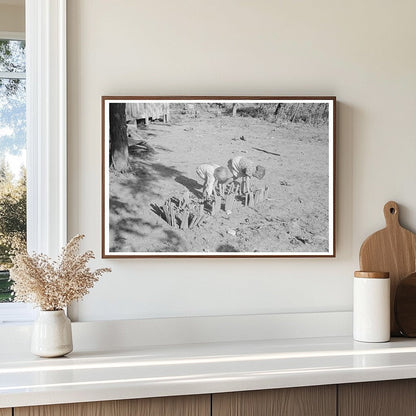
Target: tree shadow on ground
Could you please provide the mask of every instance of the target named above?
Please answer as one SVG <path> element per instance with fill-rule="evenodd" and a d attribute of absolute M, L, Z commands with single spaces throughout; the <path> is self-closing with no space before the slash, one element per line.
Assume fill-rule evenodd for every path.
<path fill-rule="evenodd" d="M 136 143 L 128 146 L 128 150 L 130 158 L 137 157 L 141 159 L 142 160 L 150 159 L 154 154 L 155 153 L 155 149 L 144 141 L 140 141 Z"/>
<path fill-rule="evenodd" d="M 152 203 L 151 205 L 150 203 L 151 211 L 154 213 L 165 221 L 167 222 L 166 215 L 162 208 L 158 205 L 154 203 Z"/>
<path fill-rule="evenodd" d="M 132 155 L 130 158 L 130 165 L 131 169 L 125 173 L 110 171 L 110 205 L 116 203 L 112 201 L 116 197 L 119 204 L 131 202 L 131 197 L 139 193 L 153 197 L 157 197 L 161 194 L 154 192 L 155 185 L 160 179 L 173 178 L 182 175 L 183 172 L 171 167 L 163 165 L 159 163 L 152 163 L 148 157 L 143 158 L 142 156 Z M 121 198 L 117 192 L 122 190 L 126 198 Z"/>
<path fill-rule="evenodd" d="M 222 244 L 217 247 L 216 252 L 238 252 L 240 251 L 231 245 L 227 244 Z"/>
<path fill-rule="evenodd" d="M 137 251 L 137 247 L 140 247 L 140 239 L 146 238 L 155 230 L 162 228 L 162 225 L 154 224 L 144 219 L 143 210 L 149 208 L 145 200 L 154 199 L 160 199 L 161 195 L 154 189 L 157 189 L 156 184 L 161 180 L 167 178 L 174 178 L 184 173 L 174 168 L 158 163 L 152 163 L 151 158 L 136 154 L 130 155 L 130 171 L 123 173 L 110 171 L 109 217 L 110 227 L 110 243 L 112 252 L 123 251 Z M 169 251 L 178 251 L 181 241 L 173 235 L 168 235 L 166 243 L 169 247 Z M 179 246 L 175 250 L 175 244 Z"/>
<path fill-rule="evenodd" d="M 110 228 L 111 237 L 110 242 L 111 240 L 110 248 L 111 252 L 124 252 L 129 251 L 136 252 L 137 240 L 144 238 L 149 234 L 142 231 L 147 230 L 153 231 L 160 228 L 162 226 L 153 224 L 147 221 L 144 221 L 136 217 L 128 217 L 117 221 L 116 225 L 111 225 Z"/>
<path fill-rule="evenodd" d="M 187 249 L 185 243 L 182 239 L 175 231 L 171 230 L 165 230 L 163 231 L 165 234 L 165 238 L 161 239 L 164 245 L 161 249 L 160 251 L 163 252 L 180 252 L 187 251 Z"/>
<path fill-rule="evenodd" d="M 183 172 L 171 167 L 163 165 L 159 163 L 153 163 L 149 165 L 150 167 L 158 177 L 168 178 L 172 178 L 182 174 Z"/>
<path fill-rule="evenodd" d="M 192 193 L 198 198 L 202 198 L 203 197 L 202 190 L 202 185 L 195 180 L 190 178 L 183 175 L 182 175 L 175 177 L 175 181 L 180 184 L 184 186 Z"/>

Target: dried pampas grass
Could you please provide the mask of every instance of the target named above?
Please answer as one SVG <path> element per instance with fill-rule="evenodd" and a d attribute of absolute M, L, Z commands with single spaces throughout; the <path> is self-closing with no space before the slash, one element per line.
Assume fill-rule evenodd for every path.
<path fill-rule="evenodd" d="M 33 303 L 43 310 L 52 311 L 61 309 L 69 305 L 72 301 L 80 299 L 87 294 L 102 274 L 112 270 L 108 268 L 103 268 L 92 271 L 87 267 L 88 260 L 95 258 L 93 252 L 89 251 L 79 255 L 79 244 L 85 235 L 76 235 L 63 249 L 58 261 L 54 261 L 44 254 L 35 254 L 29 255 L 26 250 L 18 252 L 12 260 L 13 266 L 10 271 L 10 277 L 13 282 L 12 288 L 15 294 L 14 301 Z"/>

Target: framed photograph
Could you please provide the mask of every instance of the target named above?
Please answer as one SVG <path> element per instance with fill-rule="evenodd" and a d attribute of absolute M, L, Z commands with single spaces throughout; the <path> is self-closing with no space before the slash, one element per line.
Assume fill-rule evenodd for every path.
<path fill-rule="evenodd" d="M 335 257 L 335 125 L 336 97 L 166 97 L 102 96 L 102 256 L 108 258 L 145 257 Z"/>

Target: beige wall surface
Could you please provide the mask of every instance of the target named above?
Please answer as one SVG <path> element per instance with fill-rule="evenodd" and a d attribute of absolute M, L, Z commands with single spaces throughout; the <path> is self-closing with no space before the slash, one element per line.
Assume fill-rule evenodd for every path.
<path fill-rule="evenodd" d="M 191 0 L 162 0 L 156 3 L 132 0 L 68 0 L 68 44 L 69 236 L 79 232 L 86 234 L 84 247 L 93 249 L 100 258 L 101 231 L 100 227 L 101 133 L 100 96 L 105 95 L 334 95 L 338 98 L 337 154 L 337 257 L 333 259 L 137 259 L 98 260 L 94 263 L 112 267 L 113 273 L 104 277 L 79 305 L 75 319 L 90 320 L 179 316 L 352 310 L 352 272 L 357 269 L 359 245 L 367 235 L 384 226 L 383 205 L 389 200 L 396 200 L 402 207 L 402 223 L 416 232 L 416 145 L 415 141 L 416 87 L 416 2 L 409 0 L 394 2 L 383 0 L 353 0 L 348 2 L 329 0 L 268 1 L 226 0 L 199 1 Z"/>
<path fill-rule="evenodd" d="M 0 4 L 0 32 L 25 32 L 25 13 L 24 6 L 16 6 L 5 4 Z"/>

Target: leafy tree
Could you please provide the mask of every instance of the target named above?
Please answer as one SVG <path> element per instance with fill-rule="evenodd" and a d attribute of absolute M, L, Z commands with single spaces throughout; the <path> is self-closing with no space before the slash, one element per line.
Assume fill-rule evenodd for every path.
<path fill-rule="evenodd" d="M 13 175 L 10 169 L 10 167 L 8 163 L 5 158 L 4 158 L 0 160 L 0 189 L 2 189 L 5 184 L 9 184 L 12 183 L 13 179 Z"/>
<path fill-rule="evenodd" d="M 26 67 L 25 62 L 25 42 L 18 40 L 0 40 L 0 72 L 25 72 Z"/>
<path fill-rule="evenodd" d="M 0 162 L 0 269 L 8 269 L 11 265 L 11 261 L 10 257 L 14 249 L 25 243 L 26 239 L 26 172 L 23 167 L 19 181 L 15 182 L 6 161 Z"/>
<path fill-rule="evenodd" d="M 0 154 L 10 153 L 17 154 L 25 147 L 26 139 L 26 83 L 25 79 L 4 78 L 0 80 Z M 25 41 L 20 41 L 0 40 L 0 72 L 5 72 L 20 73 L 25 72 Z"/>
<path fill-rule="evenodd" d="M 11 265 L 10 257 L 16 247 L 26 243 L 26 171 L 22 169 L 20 177 L 16 182 L 6 159 L 8 155 L 16 155 L 22 152 L 26 144 L 26 82 L 24 78 L 14 77 L 0 79 L 0 214 L 0 302 L 9 302 L 13 297 L 11 292 L 8 269 Z M 0 72 L 11 73 L 25 73 L 25 41 L 0 40 Z"/>

